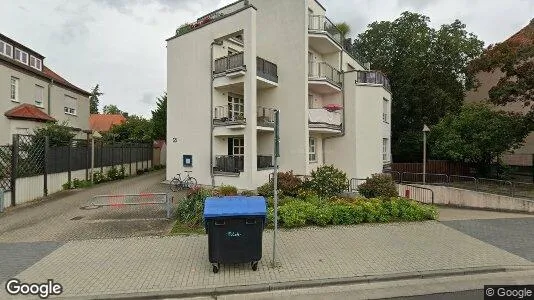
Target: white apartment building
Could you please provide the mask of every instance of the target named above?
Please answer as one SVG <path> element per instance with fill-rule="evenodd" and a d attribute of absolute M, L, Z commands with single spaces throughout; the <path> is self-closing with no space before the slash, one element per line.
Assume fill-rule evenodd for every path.
<path fill-rule="evenodd" d="M 390 128 L 391 94 L 388 79 L 380 73 L 366 68 L 343 49 L 341 33 L 326 16 L 326 9 L 316 0 L 251 0 L 236 2 L 199 18 L 192 24 L 181 26 L 175 35 L 167 40 L 168 103 L 167 138 L 167 179 L 189 170 L 199 184 L 214 185 L 230 184 L 242 189 L 253 189 L 266 182 L 272 170 L 274 147 L 274 109 L 280 110 L 280 151 L 279 166 L 281 171 L 293 170 L 294 174 L 308 174 L 320 165 L 331 164 L 346 172 L 349 177 L 362 178 L 381 172 L 390 161 Z"/>

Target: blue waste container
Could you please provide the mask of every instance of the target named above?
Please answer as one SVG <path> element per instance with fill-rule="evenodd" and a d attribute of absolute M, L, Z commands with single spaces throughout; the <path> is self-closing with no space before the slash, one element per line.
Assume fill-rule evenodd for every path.
<path fill-rule="evenodd" d="M 257 265 L 262 256 L 262 235 L 266 222 L 266 201 L 264 197 L 256 196 L 247 197 L 245 196 L 228 196 L 224 197 L 209 197 L 205 199 L 204 206 L 204 223 L 208 238 L 209 260 L 215 273 L 219 272 L 220 264 L 249 263 L 254 271 L 257 270 Z"/>

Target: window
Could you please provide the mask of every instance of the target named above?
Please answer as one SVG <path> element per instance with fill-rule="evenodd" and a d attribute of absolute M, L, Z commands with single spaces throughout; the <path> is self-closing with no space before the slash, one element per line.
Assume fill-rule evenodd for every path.
<path fill-rule="evenodd" d="M 229 95 L 228 98 L 229 116 L 230 120 L 234 121 L 242 119 L 244 119 L 244 100 L 242 96 L 233 95 Z"/>
<path fill-rule="evenodd" d="M 76 115 L 77 113 L 77 99 L 73 97 L 66 95 L 65 96 L 65 101 L 64 110 L 65 114 L 72 115 Z"/>
<path fill-rule="evenodd" d="M 10 92 L 10 98 L 12 101 L 19 102 L 19 90 L 18 92 L 19 86 L 19 79 L 15 77 L 11 77 Z"/>
<path fill-rule="evenodd" d="M 37 85 L 35 85 L 35 102 L 36 106 L 41 107 L 43 107 L 44 89 L 44 87 Z"/>
<path fill-rule="evenodd" d="M 383 161 L 389 161 L 388 156 L 388 140 L 387 138 L 383 138 Z"/>
<path fill-rule="evenodd" d="M 228 141 L 228 155 L 244 156 L 244 138 L 229 138 Z"/>
<path fill-rule="evenodd" d="M 317 161 L 316 148 L 316 139 L 314 138 L 309 138 L 309 162 L 315 162 Z"/>
<path fill-rule="evenodd" d="M 28 53 L 25 52 L 17 48 L 15 48 L 15 60 L 17 60 L 25 64 L 28 64 Z"/>
<path fill-rule="evenodd" d="M 39 59 L 33 56 L 30 56 L 30 66 L 36 69 L 41 70 L 42 70 L 42 61 Z"/>
<path fill-rule="evenodd" d="M 383 122 L 388 123 L 389 123 L 389 103 L 388 99 L 384 98 L 383 99 Z"/>
<path fill-rule="evenodd" d="M 13 49 L 12 45 L 9 44 L 5 42 L 0 40 L 0 54 L 2 54 L 9 57 L 12 57 L 13 53 L 12 54 Z"/>

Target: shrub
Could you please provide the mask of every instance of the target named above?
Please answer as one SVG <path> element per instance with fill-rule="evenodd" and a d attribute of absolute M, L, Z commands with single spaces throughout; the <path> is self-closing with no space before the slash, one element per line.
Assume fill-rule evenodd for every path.
<path fill-rule="evenodd" d="M 309 183 L 310 188 L 317 193 L 320 197 L 330 197 L 338 195 L 347 189 L 348 185 L 348 182 L 346 174 L 332 165 L 325 165 L 318 168 L 311 173 L 312 178 Z"/>
<path fill-rule="evenodd" d="M 317 206 L 315 210 L 313 212 L 309 217 L 310 221 L 315 224 L 319 226 L 325 226 L 329 224 L 332 224 L 333 216 L 333 210 L 331 206 L 327 205 L 323 205 L 321 206 Z"/>
<path fill-rule="evenodd" d="M 366 182 L 363 183 L 358 186 L 358 192 L 363 196 L 367 198 L 372 198 L 381 197 L 385 198 L 396 197 L 398 196 L 398 192 L 394 182 L 392 178 L 389 174 L 373 174 L 371 178 L 367 178 Z"/>
<path fill-rule="evenodd" d="M 93 176 L 93 180 L 95 184 L 97 184 L 102 183 L 107 181 L 107 179 L 103 173 L 96 171 L 98 172 L 94 172 Z"/>
<path fill-rule="evenodd" d="M 115 166 L 112 166 L 107 172 L 107 179 L 108 177 L 111 181 L 119 179 L 119 172 Z"/>
<path fill-rule="evenodd" d="M 146 168 L 142 171 L 145 173 L 149 172 L 150 171 L 149 168 Z"/>
<path fill-rule="evenodd" d="M 237 189 L 236 187 L 229 185 L 221 185 L 217 190 L 217 195 L 220 196 L 234 196 L 238 194 Z"/>
<path fill-rule="evenodd" d="M 365 219 L 364 211 L 361 205 L 350 204 L 342 203 L 336 203 L 331 205 L 332 211 L 332 224 L 339 225 L 349 225 L 362 223 Z"/>
<path fill-rule="evenodd" d="M 91 181 L 85 180 L 81 180 L 77 178 L 74 178 L 72 182 L 72 187 L 76 189 L 81 188 L 85 188 L 91 186 Z"/>
<path fill-rule="evenodd" d="M 307 220 L 312 216 L 316 208 L 316 206 L 310 203 L 300 200 L 293 200 L 287 202 L 279 208 L 279 215 L 281 223 L 283 223 L 284 227 L 292 228 L 293 227 L 300 227 L 305 225 Z"/>
<path fill-rule="evenodd" d="M 70 181 L 65 182 L 67 183 L 62 184 L 62 186 L 63 190 L 67 190 L 72 188 L 72 182 Z"/>
<path fill-rule="evenodd" d="M 314 197 L 318 197 L 317 193 L 314 191 L 308 188 L 303 188 L 301 187 L 298 192 L 297 195 L 298 198 L 301 199 L 305 200 Z"/>
<path fill-rule="evenodd" d="M 145 172 L 141 169 L 137 169 L 139 170 L 136 170 L 136 174 L 139 175 L 141 175 Z"/>
<path fill-rule="evenodd" d="M 204 208 L 204 201 L 206 197 L 214 196 L 213 190 L 205 188 L 198 187 L 194 187 L 188 191 L 187 197 L 179 201 L 177 206 L 176 213 L 177 218 L 180 223 L 186 224 L 190 226 L 198 226 L 202 225 L 203 212 Z"/>
<path fill-rule="evenodd" d="M 279 171 L 277 180 L 278 184 L 277 188 L 282 191 L 284 195 L 293 196 L 297 196 L 298 191 L 302 185 L 302 180 L 294 175 L 293 176 L 293 171 L 288 171 L 290 172 L 280 172 Z"/>
<path fill-rule="evenodd" d="M 270 182 L 269 182 L 257 188 L 257 194 L 261 196 L 263 196 L 267 198 L 275 196 L 274 195 L 274 184 Z M 283 190 L 278 189 L 278 196 L 280 200 L 284 195 L 285 194 L 281 191 Z"/>
<path fill-rule="evenodd" d="M 253 191 L 249 190 L 244 190 L 239 193 L 239 194 L 243 196 L 254 196 L 257 194 Z"/>
<path fill-rule="evenodd" d="M 125 174 L 125 169 L 123 165 L 122 165 L 119 170 L 118 173 L 117 179 L 124 179 L 126 177 Z"/>

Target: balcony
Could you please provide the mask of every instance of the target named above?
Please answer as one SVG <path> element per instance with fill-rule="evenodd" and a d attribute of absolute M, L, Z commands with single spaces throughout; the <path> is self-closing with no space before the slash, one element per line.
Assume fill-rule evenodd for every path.
<path fill-rule="evenodd" d="M 386 90 L 391 91 L 391 87 L 389 81 L 389 79 L 382 73 L 378 71 L 358 71 L 357 74 L 357 78 L 356 83 L 369 84 L 382 85 Z"/>
<path fill-rule="evenodd" d="M 317 108 L 313 109 L 309 109 L 308 112 L 309 132 L 328 133 L 340 133 L 342 126 L 342 113 L 339 111 L 329 111 L 323 108 Z"/>
<path fill-rule="evenodd" d="M 246 71 L 246 66 L 244 63 L 244 53 L 242 52 L 219 58 L 214 61 L 214 68 L 213 73 L 216 78 L 225 77 L 229 79 L 229 81 L 216 82 L 214 87 L 231 86 L 235 86 L 243 83 L 230 80 L 232 79 L 244 76 Z M 259 57 L 256 58 L 257 84 L 259 89 L 275 87 L 278 85 L 277 65 L 269 61 Z"/>
<path fill-rule="evenodd" d="M 257 169 L 259 170 L 273 168 L 274 165 L 273 160 L 273 156 L 271 155 L 258 155 L 257 158 Z"/>
<path fill-rule="evenodd" d="M 258 129 L 269 129 L 266 131 L 273 131 L 274 126 L 275 122 L 275 109 L 271 108 L 261 107 L 257 107 L 257 125 Z"/>
<path fill-rule="evenodd" d="M 216 126 L 228 126 L 234 128 L 245 128 L 246 120 L 243 113 L 238 112 L 230 111 L 228 106 L 217 106 L 214 108 L 213 125 Z"/>
<path fill-rule="evenodd" d="M 309 15 L 309 22 L 308 26 L 309 38 L 309 46 L 313 49 L 317 51 L 322 54 L 327 54 L 341 51 L 342 49 L 343 36 L 336 26 L 324 15 Z"/>
<path fill-rule="evenodd" d="M 240 155 L 217 155 L 215 158 L 214 171 L 221 173 L 234 173 L 238 174 L 244 170 L 244 156 Z"/>
<path fill-rule="evenodd" d="M 341 72 L 325 62 L 316 62 L 308 61 L 308 75 L 309 89 L 314 92 L 320 94 L 331 94 L 336 93 L 341 91 L 342 83 L 342 77 Z"/>

